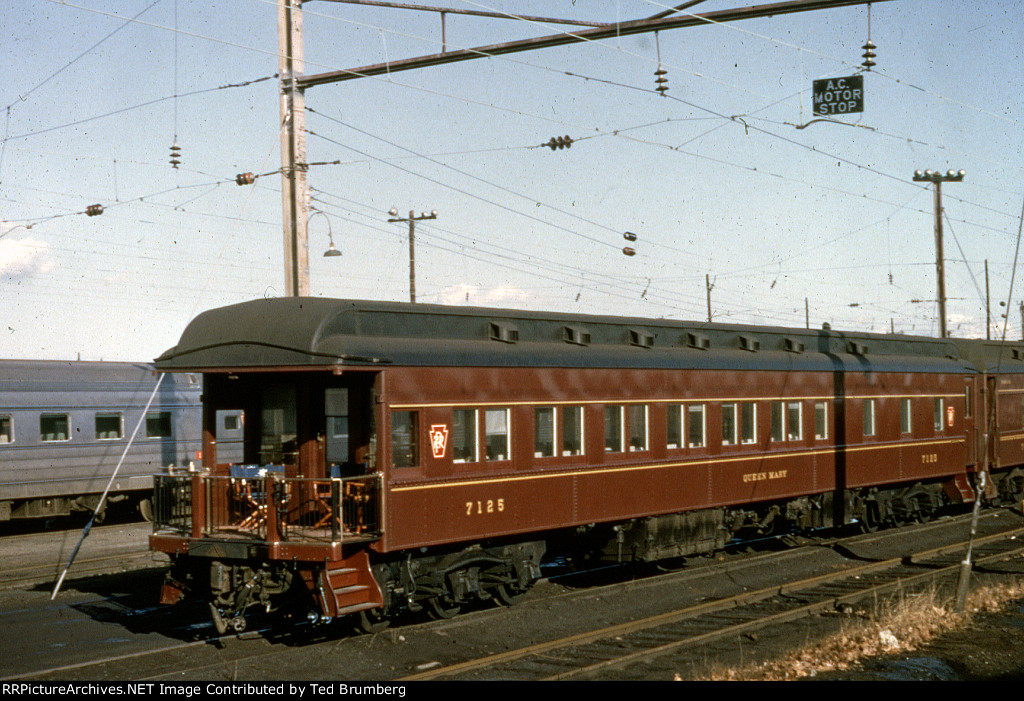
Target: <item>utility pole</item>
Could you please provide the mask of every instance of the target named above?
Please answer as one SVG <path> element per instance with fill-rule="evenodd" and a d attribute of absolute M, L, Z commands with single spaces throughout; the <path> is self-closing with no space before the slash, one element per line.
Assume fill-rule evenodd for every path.
<path fill-rule="evenodd" d="M 389 212 L 392 218 L 388 219 L 389 222 L 402 222 L 407 221 L 409 225 L 409 258 L 410 302 L 416 303 L 415 284 L 415 222 L 423 220 L 436 219 L 438 213 L 436 210 L 416 216 L 414 211 L 410 210 L 408 218 L 397 218 L 398 212 L 397 208 L 392 208 Z"/>
<path fill-rule="evenodd" d="M 946 310 L 942 218 L 941 195 L 941 182 L 961 182 L 966 174 L 964 170 L 955 171 L 951 170 L 944 174 L 930 169 L 925 171 L 919 170 L 915 171 L 913 178 L 914 182 L 931 182 L 934 186 L 935 234 L 937 281 L 938 303 L 940 338 L 948 338 Z"/>
<path fill-rule="evenodd" d="M 985 261 L 985 270 L 986 292 L 986 340 L 991 340 L 990 300 L 989 275 L 987 258 Z"/>
<path fill-rule="evenodd" d="M 709 324 L 712 320 L 711 299 L 711 291 L 714 285 L 710 281 L 709 276 L 710 275 L 706 274 L 706 285 L 707 307 L 707 314 Z"/>
<path fill-rule="evenodd" d="M 308 296 L 310 292 L 308 248 L 308 204 L 304 90 L 297 85 L 303 71 L 302 14 L 301 0 L 277 0 L 278 12 L 278 23 L 281 144 L 281 159 L 285 284 L 287 296 Z"/>

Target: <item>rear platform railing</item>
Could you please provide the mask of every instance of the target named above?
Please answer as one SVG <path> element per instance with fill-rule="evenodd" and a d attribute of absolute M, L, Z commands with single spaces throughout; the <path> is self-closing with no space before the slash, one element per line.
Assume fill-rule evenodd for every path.
<path fill-rule="evenodd" d="M 196 472 L 184 475 L 157 475 L 154 484 L 154 531 L 173 532 L 200 537 L 241 537 L 259 540 L 302 542 L 333 542 L 353 538 L 372 538 L 380 534 L 380 509 L 381 481 L 379 475 L 324 479 L 286 478 L 273 471 L 254 477 L 214 475 Z"/>

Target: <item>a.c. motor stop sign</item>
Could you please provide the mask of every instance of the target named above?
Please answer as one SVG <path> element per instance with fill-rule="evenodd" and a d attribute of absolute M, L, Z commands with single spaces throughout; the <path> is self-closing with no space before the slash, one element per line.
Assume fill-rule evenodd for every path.
<path fill-rule="evenodd" d="M 863 75 L 852 76 L 813 80 L 813 110 L 815 115 L 833 115 L 864 111 Z"/>

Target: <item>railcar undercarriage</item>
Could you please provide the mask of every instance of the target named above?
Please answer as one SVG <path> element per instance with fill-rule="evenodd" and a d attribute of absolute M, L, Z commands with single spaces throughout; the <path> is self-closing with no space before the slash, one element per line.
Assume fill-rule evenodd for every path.
<path fill-rule="evenodd" d="M 540 564 L 545 552 L 544 540 L 502 544 L 474 545 L 460 549 L 418 551 L 398 554 L 369 567 L 383 598 L 383 606 L 371 604 L 357 605 L 361 627 L 368 632 L 375 632 L 387 626 L 391 617 L 403 611 L 424 611 L 436 619 L 455 616 L 468 602 L 492 600 L 508 606 L 520 598 L 540 576 Z M 246 630 L 246 612 L 253 607 L 268 613 L 290 607 L 313 623 L 328 622 L 342 610 L 333 598 L 337 593 L 322 585 L 332 577 L 331 563 L 251 561 L 181 556 L 175 558 L 165 580 L 161 603 L 172 604 L 188 596 L 208 600 L 215 626 L 219 634 Z"/>

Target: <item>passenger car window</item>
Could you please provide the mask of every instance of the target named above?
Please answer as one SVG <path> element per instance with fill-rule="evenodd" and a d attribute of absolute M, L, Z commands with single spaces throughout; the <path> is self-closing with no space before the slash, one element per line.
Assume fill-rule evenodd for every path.
<path fill-rule="evenodd" d="M 630 436 L 629 447 L 630 452 L 640 451 L 644 451 L 648 449 L 648 431 L 647 427 L 648 419 L 648 407 L 645 405 L 630 405 L 629 410 L 629 434 Z"/>
<path fill-rule="evenodd" d="M 551 407 L 537 407 L 534 412 L 535 416 L 534 427 L 534 457 L 553 457 L 555 453 L 555 409 Z"/>
<path fill-rule="evenodd" d="M 509 409 L 486 409 L 485 415 L 486 460 L 508 460 L 510 456 L 509 435 Z"/>
<path fill-rule="evenodd" d="M 787 433 L 787 441 L 798 441 L 802 440 L 802 402 L 788 402 L 786 415 Z"/>
<path fill-rule="evenodd" d="M 583 407 L 576 406 L 561 408 L 562 422 L 562 456 L 576 456 L 584 454 L 584 438 Z"/>
<path fill-rule="evenodd" d="M 40 440 L 45 442 L 64 441 L 69 440 L 70 434 L 70 422 L 68 414 L 42 414 L 40 417 Z"/>
<path fill-rule="evenodd" d="M 0 415 L 0 444 L 9 443 L 14 442 L 14 437 L 12 417 L 9 415 Z"/>
<path fill-rule="evenodd" d="M 172 433 L 172 421 L 170 412 L 152 412 L 147 414 L 146 419 L 146 434 L 147 438 L 164 438 L 171 437 Z"/>
<path fill-rule="evenodd" d="M 828 403 L 825 401 L 815 401 L 815 440 L 826 440 L 828 437 Z"/>
<path fill-rule="evenodd" d="M 740 420 L 741 442 L 745 444 L 752 444 L 756 442 L 756 404 L 752 402 L 745 402 L 740 404 Z"/>
<path fill-rule="evenodd" d="M 737 442 L 737 425 L 736 404 L 732 403 L 722 404 L 722 445 L 735 445 Z"/>
<path fill-rule="evenodd" d="M 687 410 L 687 425 L 688 447 L 693 448 L 705 447 L 705 408 L 701 403 L 696 405 L 688 405 Z"/>
<path fill-rule="evenodd" d="M 392 458 L 394 467 L 399 468 L 419 466 L 419 412 L 407 411 L 392 411 L 391 416 L 391 436 Z"/>
<path fill-rule="evenodd" d="M 774 442 L 782 442 L 785 438 L 785 403 L 780 401 L 776 401 L 771 403 L 771 440 Z"/>
<path fill-rule="evenodd" d="M 862 404 L 863 414 L 863 436 L 871 436 L 875 435 L 875 399 L 865 399 Z"/>
<path fill-rule="evenodd" d="M 95 416 L 95 436 L 97 440 L 103 440 L 120 439 L 123 435 L 123 427 L 122 414 L 115 412 L 97 413 Z"/>
<path fill-rule="evenodd" d="M 605 407 L 605 452 L 624 452 L 624 446 L 623 441 L 624 433 L 623 429 L 624 417 L 624 406 L 614 405 Z"/>
<path fill-rule="evenodd" d="M 900 401 L 900 417 L 901 433 L 908 434 L 912 432 L 911 403 L 911 399 L 905 398 Z"/>
<path fill-rule="evenodd" d="M 478 461 L 477 442 L 477 411 L 471 409 L 453 410 L 452 437 L 453 461 L 458 462 L 474 462 Z"/>
<path fill-rule="evenodd" d="M 666 407 L 667 424 L 666 443 L 666 447 L 670 449 L 677 449 L 683 447 L 683 418 L 682 405 L 674 404 Z"/>

